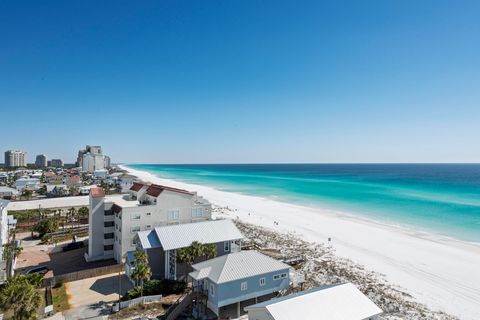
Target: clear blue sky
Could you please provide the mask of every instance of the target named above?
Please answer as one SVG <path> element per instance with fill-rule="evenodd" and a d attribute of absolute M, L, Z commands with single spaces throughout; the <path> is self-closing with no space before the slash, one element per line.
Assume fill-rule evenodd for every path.
<path fill-rule="evenodd" d="M 5 0 L 0 2 L 0 151 L 15 148 L 27 151 L 31 162 L 37 153 L 73 161 L 79 148 L 87 144 L 100 144 L 116 162 L 164 163 L 253 162 L 480 162 L 480 1 L 255 1 L 246 0 L 190 1 L 37 1 Z"/>

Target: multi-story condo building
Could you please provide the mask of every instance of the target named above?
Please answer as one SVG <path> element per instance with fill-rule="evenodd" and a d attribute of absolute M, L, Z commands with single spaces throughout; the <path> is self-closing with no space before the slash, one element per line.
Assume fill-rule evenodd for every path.
<path fill-rule="evenodd" d="M 62 159 L 52 159 L 50 162 L 50 166 L 55 167 L 63 167 L 64 165 L 64 163 Z"/>
<path fill-rule="evenodd" d="M 5 166 L 8 167 L 25 167 L 26 165 L 26 152 L 21 151 L 17 150 L 9 150 L 5 152 Z"/>
<path fill-rule="evenodd" d="M 103 189 L 97 188 L 91 188 L 89 199 L 89 239 L 88 252 L 85 256 L 87 261 L 93 261 L 113 258 L 118 262 L 124 261 L 127 252 L 136 249 L 135 236 L 139 231 L 150 230 L 159 226 L 209 220 L 211 216 L 211 204 L 205 199 L 193 192 L 154 184 L 150 185 L 135 183 L 128 194 L 110 195 L 105 195 Z"/>
<path fill-rule="evenodd" d="M 93 146 L 87 145 L 85 150 L 79 150 L 76 164 L 81 167 L 83 172 L 87 172 L 91 173 L 95 171 L 95 170 L 99 170 L 110 167 L 110 157 L 103 155 L 101 146 Z"/>
<path fill-rule="evenodd" d="M 35 165 L 40 168 L 44 168 L 47 167 L 48 162 L 47 157 L 45 154 L 41 154 L 36 156 Z"/>

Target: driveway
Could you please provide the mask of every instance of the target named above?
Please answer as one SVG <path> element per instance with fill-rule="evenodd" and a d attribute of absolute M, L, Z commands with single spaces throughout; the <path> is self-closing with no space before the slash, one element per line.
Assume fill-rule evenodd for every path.
<path fill-rule="evenodd" d="M 51 270 L 46 274 L 45 279 L 55 275 L 60 275 L 83 270 L 117 264 L 113 259 L 91 262 L 86 262 L 84 257 L 87 247 L 77 249 L 65 252 L 50 253 L 54 246 L 50 245 L 40 244 L 40 239 L 30 239 L 30 233 L 21 233 L 17 235 L 17 239 L 21 239 L 21 245 L 23 249 L 18 258 L 15 268 L 16 271 L 22 273 L 34 267 L 42 266 L 46 266 Z M 71 242 L 67 241 L 60 244 L 59 245 Z"/>
<path fill-rule="evenodd" d="M 110 306 L 119 299 L 120 288 L 122 295 L 127 291 L 134 287 L 124 274 L 119 277 L 118 273 L 111 274 L 65 283 L 71 309 L 64 312 L 65 319 L 86 319 L 108 314 L 110 313 Z"/>

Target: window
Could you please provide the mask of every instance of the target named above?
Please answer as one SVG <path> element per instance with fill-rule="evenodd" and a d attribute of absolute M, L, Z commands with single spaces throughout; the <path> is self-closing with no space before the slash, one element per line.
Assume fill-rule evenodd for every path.
<path fill-rule="evenodd" d="M 134 246 L 136 246 L 136 240 L 134 239 L 131 240 L 131 245 Z"/>
<path fill-rule="evenodd" d="M 151 216 L 151 213 L 149 212 L 145 214 L 148 216 Z"/>
<path fill-rule="evenodd" d="M 167 219 L 170 220 L 178 220 L 179 218 L 179 210 L 168 210 L 167 213 Z"/>
<path fill-rule="evenodd" d="M 114 233 L 108 233 L 104 234 L 104 239 L 113 239 L 114 237 Z"/>
<path fill-rule="evenodd" d="M 113 245 L 105 245 L 104 247 L 104 251 L 109 251 L 113 250 Z"/>
<path fill-rule="evenodd" d="M 131 219 L 134 220 L 140 220 L 141 218 L 141 214 L 139 213 L 132 213 L 131 215 Z"/>
<path fill-rule="evenodd" d="M 110 209 L 111 210 L 106 210 L 104 211 L 104 215 L 107 216 L 114 215 L 114 212 Z"/>
<path fill-rule="evenodd" d="M 214 296 L 215 290 L 214 289 L 214 285 L 212 282 L 210 285 L 210 295 L 213 296 Z"/>
<path fill-rule="evenodd" d="M 273 276 L 273 279 L 276 280 L 283 279 L 287 277 L 287 273 L 283 273 L 281 274 L 277 274 Z"/>
<path fill-rule="evenodd" d="M 241 291 L 243 291 L 247 290 L 247 282 L 242 282 L 241 285 Z"/>
<path fill-rule="evenodd" d="M 118 225 L 119 224 L 115 223 L 115 229 L 119 230 L 118 229 Z"/>
<path fill-rule="evenodd" d="M 114 225 L 114 221 L 106 221 L 108 222 L 104 222 L 104 226 L 105 228 L 108 227 L 113 227 Z"/>
<path fill-rule="evenodd" d="M 225 252 L 229 252 L 230 250 L 230 241 L 225 241 L 224 244 L 224 250 Z"/>
<path fill-rule="evenodd" d="M 192 218 L 202 217 L 203 215 L 203 208 L 192 208 Z"/>
<path fill-rule="evenodd" d="M 151 229 L 151 225 L 146 225 L 145 228 L 145 230 L 150 230 Z"/>
<path fill-rule="evenodd" d="M 266 279 L 267 278 L 263 277 L 261 279 L 260 277 L 259 284 L 260 282 L 260 286 L 264 286 L 266 283 Z"/>
<path fill-rule="evenodd" d="M 140 231 L 141 227 L 140 229 L 140 226 L 135 226 L 131 227 L 131 233 L 135 233 Z"/>

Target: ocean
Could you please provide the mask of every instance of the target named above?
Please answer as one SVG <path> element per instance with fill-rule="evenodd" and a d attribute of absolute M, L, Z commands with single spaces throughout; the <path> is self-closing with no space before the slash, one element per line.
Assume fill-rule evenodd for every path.
<path fill-rule="evenodd" d="M 135 164 L 127 166 L 133 169 L 147 171 L 163 178 L 172 179 L 188 183 L 212 186 L 220 190 L 270 198 L 281 201 L 308 206 L 326 208 L 374 220 L 380 222 L 448 236 L 462 240 L 480 243 L 480 164 L 200 164 L 180 165 Z"/>

